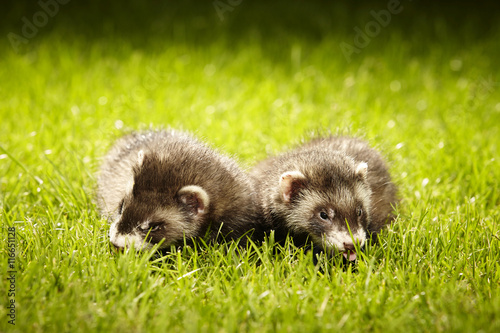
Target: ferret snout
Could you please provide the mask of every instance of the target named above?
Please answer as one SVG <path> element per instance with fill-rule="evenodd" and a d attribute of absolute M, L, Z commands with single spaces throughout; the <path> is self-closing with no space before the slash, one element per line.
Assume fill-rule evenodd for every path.
<path fill-rule="evenodd" d="M 128 248 L 132 246 L 137 249 L 148 249 L 151 245 L 145 241 L 145 239 L 134 232 L 123 234 L 118 231 L 118 224 L 121 222 L 113 222 L 110 227 L 109 233 L 110 241 L 117 250 Z"/>
<path fill-rule="evenodd" d="M 343 243 L 345 251 L 355 251 L 355 247 L 353 243 L 344 243 L 346 242 Z"/>
<path fill-rule="evenodd" d="M 356 245 L 359 249 L 363 248 L 366 241 L 366 233 L 360 228 L 353 231 L 352 236 L 348 233 L 344 231 L 338 230 L 333 230 L 323 236 L 324 240 L 324 244 L 327 249 L 334 250 L 345 253 L 350 252 L 348 253 L 355 254 L 356 252 Z"/>
<path fill-rule="evenodd" d="M 124 252 L 124 248 L 116 245 L 112 243 L 111 242 L 113 252 L 117 253 L 121 253 Z"/>

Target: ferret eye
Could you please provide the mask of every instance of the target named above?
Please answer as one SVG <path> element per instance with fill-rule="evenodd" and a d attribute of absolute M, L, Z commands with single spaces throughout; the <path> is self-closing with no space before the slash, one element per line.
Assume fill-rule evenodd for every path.
<path fill-rule="evenodd" d="M 362 208 L 357 208 L 357 215 L 360 216 L 364 213 L 363 212 Z"/>
<path fill-rule="evenodd" d="M 160 229 L 160 225 L 158 224 L 156 225 L 150 226 L 150 229 L 149 227 L 150 232 L 155 232 L 159 230 Z"/>
<path fill-rule="evenodd" d="M 141 229 L 142 232 L 147 233 L 152 233 L 158 231 L 161 227 L 162 224 L 160 223 L 150 223 L 148 227 Z"/>
<path fill-rule="evenodd" d="M 122 214 L 124 206 L 124 199 L 123 199 L 120 204 L 119 207 L 118 213 L 121 214 Z"/>
<path fill-rule="evenodd" d="M 326 220 L 328 220 L 328 214 L 324 212 L 320 212 L 320 214 L 319 214 L 321 219 Z"/>

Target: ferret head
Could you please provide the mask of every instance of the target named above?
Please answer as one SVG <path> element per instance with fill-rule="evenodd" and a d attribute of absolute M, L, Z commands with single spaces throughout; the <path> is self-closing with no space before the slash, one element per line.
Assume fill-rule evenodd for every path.
<path fill-rule="evenodd" d="M 169 188 L 167 183 L 162 187 L 155 183 L 159 181 L 155 174 L 155 170 L 147 169 L 136 170 L 135 183 L 130 184 L 128 192 L 116 209 L 109 234 L 111 243 L 118 248 L 133 247 L 137 249 L 149 249 L 154 245 L 161 242 L 160 248 L 182 244 L 184 238 L 189 239 L 198 235 L 207 215 L 210 204 L 209 195 L 202 187 L 195 185 L 186 185 L 176 191 Z M 142 164 L 142 156 L 139 152 L 139 160 Z"/>
<path fill-rule="evenodd" d="M 287 226 L 295 233 L 308 235 L 314 243 L 322 247 L 327 251 L 338 251 L 343 253 L 345 258 L 351 261 L 356 260 L 355 243 L 362 247 L 366 241 L 367 229 L 370 218 L 370 189 L 366 180 L 368 169 L 367 163 L 355 163 L 351 160 L 344 159 L 338 163 L 331 165 L 315 165 L 302 171 L 292 170 L 282 173 L 279 180 L 279 204 L 282 208 Z"/>

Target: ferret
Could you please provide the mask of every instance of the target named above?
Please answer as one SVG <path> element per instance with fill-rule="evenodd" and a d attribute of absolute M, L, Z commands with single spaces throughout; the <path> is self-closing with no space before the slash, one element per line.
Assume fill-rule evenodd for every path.
<path fill-rule="evenodd" d="M 245 233 L 260 232 L 256 214 L 256 199 L 249 176 L 242 171 L 233 159 L 217 152 L 186 133 L 173 130 L 160 130 L 130 134 L 118 140 L 105 157 L 98 178 L 97 200 L 101 214 L 109 219 L 111 223 L 109 234 L 111 243 L 117 248 L 133 247 L 137 249 L 148 249 L 161 242 L 159 248 L 166 248 L 172 245 L 180 246 L 197 238 L 208 236 L 209 241 L 244 239 Z"/>
<path fill-rule="evenodd" d="M 356 138 L 331 136 L 324 138 L 316 138 L 289 152 L 265 160 L 257 165 L 250 174 L 256 188 L 262 216 L 268 225 L 275 230 L 276 241 L 283 241 L 289 233 L 296 245 L 303 246 L 312 241 L 315 248 L 319 247 L 323 251 L 330 253 L 341 252 L 345 259 L 352 262 L 356 260 L 355 242 L 362 248 L 370 236 L 375 237 L 380 230 L 394 218 L 393 207 L 396 203 L 396 187 L 391 181 L 387 166 L 379 152 L 369 146 L 366 142 Z"/>

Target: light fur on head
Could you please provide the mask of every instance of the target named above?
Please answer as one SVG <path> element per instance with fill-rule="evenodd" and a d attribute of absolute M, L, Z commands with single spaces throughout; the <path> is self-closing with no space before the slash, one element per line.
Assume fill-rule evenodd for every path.
<path fill-rule="evenodd" d="M 368 167 L 367 163 L 363 162 L 360 162 L 356 167 L 355 173 L 357 174 L 355 175 L 362 177 L 363 179 L 366 178 L 368 169 Z"/>
<path fill-rule="evenodd" d="M 137 158 L 137 162 L 139 166 L 142 166 L 144 159 L 144 152 L 143 150 L 139 150 Z"/>

